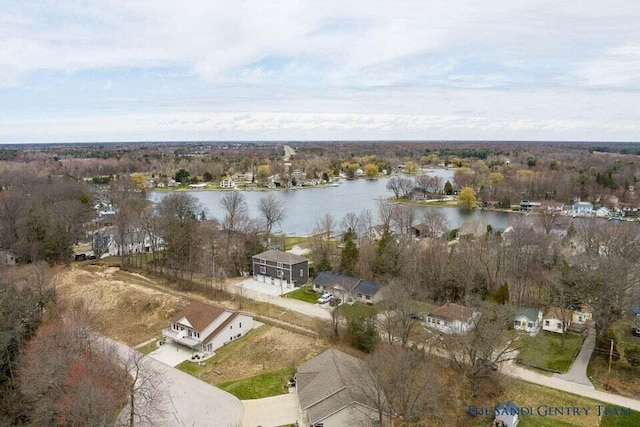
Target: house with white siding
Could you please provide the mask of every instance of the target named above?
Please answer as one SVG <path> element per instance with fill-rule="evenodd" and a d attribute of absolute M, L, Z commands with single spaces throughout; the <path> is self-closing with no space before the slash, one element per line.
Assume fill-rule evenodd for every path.
<path fill-rule="evenodd" d="M 453 303 L 447 303 L 429 313 L 426 318 L 426 323 L 427 327 L 432 328 L 449 335 L 459 335 L 464 334 L 474 328 L 475 319 L 479 315 L 471 308 Z"/>
<path fill-rule="evenodd" d="M 185 307 L 171 318 L 169 326 L 161 331 L 163 336 L 177 343 L 188 347 L 195 351 L 210 353 L 231 341 L 239 339 L 253 328 L 254 324 L 252 315 L 218 306 L 194 302 Z"/>

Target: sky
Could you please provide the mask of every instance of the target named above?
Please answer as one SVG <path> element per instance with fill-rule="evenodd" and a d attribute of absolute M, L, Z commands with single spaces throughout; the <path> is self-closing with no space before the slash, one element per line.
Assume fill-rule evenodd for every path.
<path fill-rule="evenodd" d="M 640 141 L 640 2 L 631 0 L 417 0 L 321 0 L 92 1 L 0 0 L 0 143 L 57 142 L 267 140 L 541 140 Z"/>

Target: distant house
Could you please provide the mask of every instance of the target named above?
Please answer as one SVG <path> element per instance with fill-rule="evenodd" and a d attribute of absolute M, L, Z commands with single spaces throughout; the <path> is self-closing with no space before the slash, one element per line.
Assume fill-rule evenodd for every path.
<path fill-rule="evenodd" d="M 259 281 L 281 286 L 286 285 L 290 287 L 296 286 L 300 286 L 308 282 L 309 278 L 309 260 L 301 256 L 290 253 L 277 250 L 268 250 L 252 257 L 252 269 L 254 278 Z"/>
<path fill-rule="evenodd" d="M 449 335 L 457 335 L 464 334 L 474 328 L 474 320 L 477 315 L 472 308 L 467 307 L 453 303 L 447 303 L 427 314 L 426 321 L 427 326 Z"/>
<path fill-rule="evenodd" d="M 528 200 L 521 200 L 519 207 L 520 211 L 526 212 L 541 209 L 539 208 L 543 205 L 539 202 L 532 202 Z"/>
<path fill-rule="evenodd" d="M 595 212 L 596 217 L 599 217 L 604 218 L 609 217 L 611 213 L 609 209 L 605 207 L 599 207 Z"/>
<path fill-rule="evenodd" d="M 536 331 L 540 324 L 542 320 L 543 314 L 540 310 L 532 308 L 526 307 L 518 307 L 515 314 L 514 319 L 514 329 L 531 333 Z"/>
<path fill-rule="evenodd" d="M 621 209 L 623 217 L 628 218 L 635 218 L 640 217 L 640 208 L 636 207 L 630 207 L 626 206 L 628 207 L 622 207 L 622 209 Z"/>
<path fill-rule="evenodd" d="M 17 255 L 12 252 L 4 250 L 0 250 L 0 265 L 11 266 L 12 266 L 16 265 L 17 261 Z"/>
<path fill-rule="evenodd" d="M 151 235 L 145 231 L 136 229 L 126 232 L 122 237 L 118 231 L 112 233 L 108 245 L 108 251 L 110 256 L 121 256 L 129 254 L 133 254 L 150 253 L 156 250 L 162 249 L 163 241 L 159 236 Z"/>
<path fill-rule="evenodd" d="M 193 189 L 202 189 L 206 187 L 206 183 L 197 183 L 195 184 L 189 184 L 189 187 Z"/>
<path fill-rule="evenodd" d="M 574 216 L 588 216 L 593 214 L 593 204 L 589 202 L 576 201 L 572 206 L 570 213 Z"/>
<path fill-rule="evenodd" d="M 220 181 L 220 187 L 223 188 L 235 188 L 236 185 L 233 179 L 228 178 Z"/>
<path fill-rule="evenodd" d="M 487 224 L 481 221 L 477 220 L 465 220 L 459 229 L 458 234 L 458 238 L 479 238 L 484 236 L 487 232 Z"/>
<path fill-rule="evenodd" d="M 572 323 L 574 324 L 578 324 L 583 325 L 589 322 L 592 318 L 592 313 L 585 307 L 583 307 L 579 310 L 574 310 L 572 313 Z"/>
<path fill-rule="evenodd" d="M 221 347 L 229 342 L 237 339 L 244 335 L 253 328 L 253 318 L 250 314 L 227 309 L 223 307 L 194 302 L 185 307 L 171 318 L 169 326 L 161 331 L 163 335 L 177 343 L 198 351 L 210 353 Z"/>
<path fill-rule="evenodd" d="M 493 422 L 492 427 L 516 427 L 519 422 L 519 418 L 520 408 L 512 401 L 506 401 L 508 402 L 503 402 L 495 406 L 495 418 Z"/>
<path fill-rule="evenodd" d="M 296 388 L 301 411 L 303 416 L 301 426 L 328 427 L 378 425 L 378 411 L 372 400 L 372 392 L 375 388 L 364 362 L 354 357 L 334 349 L 329 349 L 299 366 L 296 376 Z M 383 426 L 388 425 L 388 416 L 384 416 Z M 384 394 L 379 401 L 385 406 Z"/>
<path fill-rule="evenodd" d="M 415 237 L 418 238 L 422 238 L 430 236 L 431 232 L 431 227 L 428 225 L 424 223 L 419 223 L 408 228 L 410 233 Z"/>
<path fill-rule="evenodd" d="M 377 226 L 373 226 L 367 231 L 368 237 L 371 240 L 377 241 L 381 240 L 384 234 L 384 226 L 382 225 L 375 225 Z"/>
<path fill-rule="evenodd" d="M 568 309 L 563 310 L 557 307 L 553 307 L 548 309 L 545 313 L 543 317 L 543 330 L 557 333 L 561 333 L 565 331 L 571 323 L 572 317 L 572 311 Z"/>
<path fill-rule="evenodd" d="M 348 302 L 355 301 L 367 303 L 377 303 L 382 299 L 379 285 L 375 282 L 353 277 L 327 272 L 321 272 L 313 281 L 313 288 L 318 292 L 329 292 L 344 302 Z"/>

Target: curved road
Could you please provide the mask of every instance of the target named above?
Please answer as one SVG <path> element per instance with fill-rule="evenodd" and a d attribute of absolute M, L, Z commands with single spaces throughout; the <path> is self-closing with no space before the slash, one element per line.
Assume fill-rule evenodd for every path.
<path fill-rule="evenodd" d="M 234 396 L 177 369 L 171 367 L 149 357 L 144 357 L 145 362 L 157 373 L 163 383 L 158 386 L 165 392 L 166 398 L 161 413 L 152 414 L 151 425 L 190 427 L 195 426 L 237 427 L 242 425 L 244 416 L 244 408 L 242 402 Z M 121 357 L 125 358 L 134 350 L 119 342 L 107 338 L 107 340 L 115 346 Z"/>

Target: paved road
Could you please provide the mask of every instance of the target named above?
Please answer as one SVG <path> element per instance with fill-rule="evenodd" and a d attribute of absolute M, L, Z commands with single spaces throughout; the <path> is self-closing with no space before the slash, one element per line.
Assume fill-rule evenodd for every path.
<path fill-rule="evenodd" d="M 244 427 L 255 427 L 259 426 L 272 427 L 293 424 L 297 421 L 302 420 L 297 397 L 295 391 L 287 394 L 260 399 L 244 400 L 242 402 L 245 408 Z"/>
<path fill-rule="evenodd" d="M 240 400 L 230 394 L 185 373 L 146 356 L 145 358 L 150 367 L 160 376 L 162 382 L 159 386 L 163 391 L 166 397 L 162 410 L 151 415 L 151 425 L 174 426 L 184 427 L 189 426 L 204 426 L 236 427 L 242 425 L 244 414 L 244 408 Z M 112 340 L 107 340 L 114 344 L 122 357 L 126 357 L 132 349 L 123 344 Z"/>
<path fill-rule="evenodd" d="M 578 355 L 572 364 L 569 371 L 564 374 L 554 374 L 553 377 L 559 379 L 594 389 L 594 387 L 587 375 L 587 370 L 591 356 L 594 350 L 596 341 L 596 335 L 595 328 L 590 327 L 587 334 L 580 351 Z"/>
<path fill-rule="evenodd" d="M 309 317 L 317 318 L 323 320 L 331 320 L 331 315 L 328 310 L 320 306 L 293 299 L 284 298 L 277 295 L 259 292 L 244 286 L 244 283 L 250 282 L 255 283 L 259 283 L 252 279 L 247 279 L 243 281 L 227 287 L 229 292 L 237 294 L 241 294 L 245 297 L 258 301 L 266 302 L 278 306 L 300 313 Z M 271 286 L 262 282 L 261 286 Z"/>

